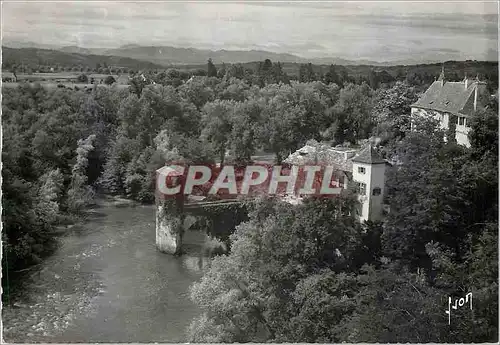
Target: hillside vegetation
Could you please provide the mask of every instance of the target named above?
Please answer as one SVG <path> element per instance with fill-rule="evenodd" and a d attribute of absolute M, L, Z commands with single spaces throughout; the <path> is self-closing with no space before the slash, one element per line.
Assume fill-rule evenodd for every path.
<path fill-rule="evenodd" d="M 129 88 L 95 87 L 89 91 L 21 84 L 17 88 L 2 88 L 2 207 L 3 272 L 19 271 L 39 262 L 57 246 L 57 227 L 85 214 L 97 191 L 120 195 L 148 204 L 155 201 L 155 171 L 169 161 L 230 163 L 225 154 L 229 149 L 233 163 L 248 163 L 257 152 L 271 152 L 277 164 L 304 144 L 354 145 L 375 136 L 380 138 L 380 154 L 389 160 L 396 159 L 403 164 L 394 170 L 387 167 L 386 198 L 391 208 L 383 223 L 360 223 L 355 215 L 356 197 L 350 193 L 336 198 L 312 198 L 296 208 L 271 199 L 252 206 L 248 221 L 231 230 L 229 254 L 215 257 L 201 279 L 190 289 L 190 296 L 201 312 L 189 328 L 189 342 L 314 342 L 323 343 L 362 342 L 417 343 L 438 342 L 498 342 L 498 101 L 493 97 L 485 97 L 489 107 L 478 111 L 469 123 L 471 148 L 460 147 L 452 140 L 444 141 L 444 135 L 454 139 L 453 133 L 444 133 L 435 121 L 410 121 L 410 106 L 427 85 L 421 69 L 392 81 L 384 72 L 370 71 L 366 80 L 349 74 L 347 69 L 332 65 L 322 76 L 310 65 L 300 65 L 297 80 L 291 80 L 281 63 L 260 62 L 255 71 L 236 64 L 219 69 L 210 62 L 195 76 L 173 69 L 132 76 Z M 445 313 L 449 295 L 457 299 L 472 291 L 475 308 L 453 311 L 451 326 Z M 229 222 L 212 220 L 216 229 L 227 227 Z"/>
<path fill-rule="evenodd" d="M 206 74 L 207 65 L 205 60 L 202 64 L 192 64 L 193 59 L 199 61 L 200 57 L 190 58 L 190 53 L 197 50 L 176 48 L 171 51 L 158 51 L 159 47 L 139 47 L 134 46 L 111 50 L 99 50 L 104 54 L 118 53 L 128 57 L 97 55 L 90 55 L 32 48 L 24 48 L 18 49 L 4 48 L 3 55 L 3 69 L 9 71 L 15 69 L 19 72 L 34 72 L 67 71 L 96 72 L 110 74 L 119 73 L 160 72 L 170 68 L 198 75 Z M 473 78 L 477 76 L 489 82 L 492 91 L 498 84 L 498 63 L 483 61 L 448 61 L 442 64 L 398 65 L 394 66 L 352 65 L 353 64 L 336 65 L 336 73 L 350 77 L 353 82 L 371 82 L 374 88 L 373 79 L 378 79 L 380 83 L 384 83 L 407 79 L 412 83 L 428 84 L 434 80 L 444 65 L 448 80 L 461 80 L 466 75 Z M 261 68 L 266 68 L 264 62 L 269 61 L 279 62 L 280 71 L 286 74 L 288 79 L 305 81 L 324 80 L 329 72 L 332 65 L 320 65 L 298 62 L 289 62 L 298 60 L 284 54 L 271 54 L 273 58 L 265 58 L 269 53 L 256 51 L 252 54 L 238 57 L 236 52 L 220 51 L 222 55 L 212 64 L 223 74 L 230 66 L 257 74 Z M 69 51 L 89 52 L 92 50 L 75 47 L 68 47 Z M 253 62 L 243 62 L 250 56 Z M 221 60 L 225 63 L 214 63 Z M 230 61 L 241 61 L 235 64 Z"/>

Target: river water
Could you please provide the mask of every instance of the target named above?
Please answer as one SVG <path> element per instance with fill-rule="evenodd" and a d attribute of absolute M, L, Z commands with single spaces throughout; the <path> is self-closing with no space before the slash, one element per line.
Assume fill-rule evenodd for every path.
<path fill-rule="evenodd" d="M 61 239 L 61 245 L 57 252 L 48 258 L 35 270 L 27 271 L 21 279 L 22 289 L 18 287 L 4 306 L 3 313 L 3 337 L 6 342 L 186 342 L 186 326 L 201 312 L 189 299 L 189 286 L 200 277 L 208 259 L 202 255 L 202 247 L 205 240 L 204 234 L 198 231 L 187 231 L 185 238 L 186 254 L 180 258 L 158 252 L 155 247 L 155 213 L 154 206 L 117 205 L 109 200 L 99 200 L 99 206 L 91 211 L 86 221 L 73 227 Z"/>

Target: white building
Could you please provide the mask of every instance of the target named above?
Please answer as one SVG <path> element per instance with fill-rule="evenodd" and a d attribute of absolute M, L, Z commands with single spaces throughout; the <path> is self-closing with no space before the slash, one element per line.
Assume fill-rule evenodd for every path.
<path fill-rule="evenodd" d="M 470 118 L 474 116 L 476 111 L 483 107 L 480 100 L 480 96 L 486 93 L 486 83 L 482 82 L 477 79 L 473 80 L 466 77 L 462 82 L 453 82 L 445 81 L 444 67 L 438 80 L 433 83 L 420 98 L 418 101 L 411 105 L 411 116 L 431 116 L 437 119 L 440 123 L 442 129 L 448 130 L 452 122 L 456 124 L 455 133 L 455 137 L 458 144 L 470 147 L 468 136 L 470 128 L 468 123 Z"/>
<path fill-rule="evenodd" d="M 360 221 L 377 221 L 382 219 L 384 208 L 383 200 L 385 188 L 385 179 L 386 167 L 390 164 L 377 153 L 370 142 L 365 147 L 360 150 L 340 147 L 335 148 L 327 145 L 307 145 L 290 155 L 284 162 L 297 165 L 314 164 L 321 164 L 333 166 L 342 172 L 339 183 L 340 187 L 347 189 L 350 181 L 356 183 L 359 204 L 359 208 L 356 211 Z"/>
<path fill-rule="evenodd" d="M 370 143 L 365 148 L 358 153 L 352 160 L 353 165 L 352 170 L 352 179 L 357 185 L 358 195 L 358 199 L 360 203 L 360 209 L 357 213 L 361 220 L 365 220 L 378 221 L 382 219 L 383 211 L 383 200 L 385 188 L 385 177 L 386 165 L 389 164 L 386 160 L 382 159 Z"/>

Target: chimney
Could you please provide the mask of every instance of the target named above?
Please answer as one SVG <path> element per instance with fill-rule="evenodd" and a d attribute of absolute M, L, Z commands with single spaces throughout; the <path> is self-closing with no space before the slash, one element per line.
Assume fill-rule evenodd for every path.
<path fill-rule="evenodd" d="M 438 79 L 438 81 L 442 82 L 441 83 L 441 86 L 443 86 L 445 81 L 444 67 L 444 63 L 442 66 L 442 70 L 440 75 Z"/>
<path fill-rule="evenodd" d="M 474 111 L 477 111 L 478 106 L 484 106 L 484 104 L 478 104 L 479 100 L 479 97 L 484 94 L 487 90 L 487 86 L 485 82 L 481 81 L 480 81 L 478 76 L 476 76 L 476 78 L 474 82 L 475 86 L 474 95 Z"/>
<path fill-rule="evenodd" d="M 466 89 L 467 89 L 469 85 L 469 81 L 467 77 L 467 74 L 465 74 L 464 82 L 465 88 Z"/>

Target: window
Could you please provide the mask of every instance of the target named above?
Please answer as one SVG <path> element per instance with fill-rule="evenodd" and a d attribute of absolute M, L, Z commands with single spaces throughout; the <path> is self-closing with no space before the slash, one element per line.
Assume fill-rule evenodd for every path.
<path fill-rule="evenodd" d="M 463 122 L 464 121 L 463 125 L 466 127 L 467 127 L 467 122 L 465 116 L 464 118 Z"/>
<path fill-rule="evenodd" d="M 357 182 L 357 188 L 358 194 L 362 195 L 366 195 L 366 185 L 365 183 L 361 183 Z"/>
<path fill-rule="evenodd" d="M 463 126 L 465 125 L 465 118 L 463 117 L 458 117 L 458 125 Z"/>
<path fill-rule="evenodd" d="M 358 167 L 358 173 L 363 174 L 367 173 L 366 172 L 366 169 L 363 167 Z"/>
<path fill-rule="evenodd" d="M 381 194 L 381 188 L 377 187 L 373 189 L 372 194 L 373 196 L 377 196 Z"/>

